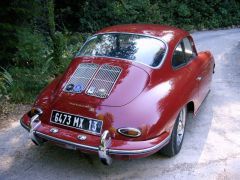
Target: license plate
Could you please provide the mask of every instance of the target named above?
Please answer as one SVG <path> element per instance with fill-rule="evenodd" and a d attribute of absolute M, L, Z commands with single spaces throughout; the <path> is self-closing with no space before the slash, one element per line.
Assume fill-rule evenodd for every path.
<path fill-rule="evenodd" d="M 54 123 L 78 129 L 83 130 L 96 134 L 100 134 L 101 132 L 103 122 L 99 120 L 88 118 L 81 116 L 76 115 L 63 112 L 58 112 L 60 111 L 53 110 L 52 113 L 50 122 Z"/>

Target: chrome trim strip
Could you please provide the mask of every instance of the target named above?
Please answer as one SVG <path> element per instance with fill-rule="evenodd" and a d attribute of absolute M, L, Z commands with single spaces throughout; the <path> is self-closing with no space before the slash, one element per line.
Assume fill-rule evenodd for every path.
<path fill-rule="evenodd" d="M 155 36 L 150 35 L 146 34 L 137 33 L 121 32 L 116 32 L 112 31 L 114 32 L 110 32 L 98 33 L 94 34 L 93 36 L 87 39 L 85 43 L 83 43 L 82 47 L 80 49 L 77 53 L 75 57 L 98 57 L 111 58 L 115 59 L 124 60 L 129 62 L 133 62 L 144 65 L 153 69 L 157 69 L 160 68 L 165 61 L 166 57 L 168 53 L 168 49 L 169 50 L 167 42 L 164 40 Z M 82 49 L 85 45 L 87 43 L 95 37 L 95 36 L 105 34 L 117 34 L 115 33 L 120 34 L 127 34 L 138 35 L 142 36 L 149 37 L 160 40 L 161 41 L 165 44 L 166 48 L 166 50 L 161 62 L 160 63 L 158 66 L 154 67 L 141 62 L 139 62 L 127 59 L 114 57 L 100 56 L 81 56 L 77 55 L 81 52 Z"/>
<path fill-rule="evenodd" d="M 109 149 L 109 154 L 127 155 L 135 155 L 144 154 L 161 148 L 169 142 L 170 138 L 170 136 L 168 136 L 168 137 L 163 140 L 163 141 L 156 145 L 152 147 L 138 150 L 117 150 Z"/>
<path fill-rule="evenodd" d="M 38 111 L 39 112 L 38 115 L 40 115 L 44 112 L 43 111 L 41 108 L 37 107 L 33 108 L 30 110 L 34 109 Z"/>
<path fill-rule="evenodd" d="M 66 144 L 78 147 L 79 148 L 83 148 L 88 150 L 97 151 L 98 151 L 98 147 L 90 146 L 77 143 L 76 143 L 69 141 L 61 139 L 54 137 L 41 133 L 37 131 L 33 132 L 38 136 L 47 140 L 53 141 L 57 143 Z"/>
<path fill-rule="evenodd" d="M 161 148 L 168 143 L 170 139 L 170 134 L 168 137 L 163 140 L 163 141 L 156 145 L 152 147 L 138 150 L 123 150 L 107 149 L 107 151 L 109 154 L 116 155 L 135 155 L 144 154 Z M 99 147 L 85 145 L 61 139 L 51 136 L 47 135 L 37 131 L 34 131 L 34 135 L 35 134 L 40 137 L 47 140 L 53 141 L 57 143 L 66 144 L 78 147 L 78 148 L 82 148 L 84 149 L 93 151 L 98 152 L 99 148 Z"/>
<path fill-rule="evenodd" d="M 23 123 L 23 119 L 21 117 L 20 122 L 21 126 L 29 132 L 30 131 L 30 127 L 29 127 Z"/>

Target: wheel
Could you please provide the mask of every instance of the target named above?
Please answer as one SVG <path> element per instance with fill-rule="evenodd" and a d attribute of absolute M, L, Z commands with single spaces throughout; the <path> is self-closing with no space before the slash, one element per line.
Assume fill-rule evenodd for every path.
<path fill-rule="evenodd" d="M 183 142 L 185 130 L 185 127 L 187 115 L 187 109 L 185 106 L 180 112 L 175 122 L 171 136 L 169 143 L 159 151 L 164 155 L 171 157 L 177 154 L 180 150 Z"/>

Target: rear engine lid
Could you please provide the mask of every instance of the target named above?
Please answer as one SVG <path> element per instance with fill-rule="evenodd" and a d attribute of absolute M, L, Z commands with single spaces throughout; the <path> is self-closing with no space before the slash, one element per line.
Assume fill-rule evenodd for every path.
<path fill-rule="evenodd" d="M 66 100 L 75 103 L 82 103 L 92 105 L 115 106 L 122 106 L 129 103 L 141 93 L 148 83 L 149 79 L 148 73 L 144 70 L 134 65 L 130 62 L 119 60 L 110 60 L 106 61 L 106 58 L 99 58 L 93 62 L 83 62 L 75 61 L 69 66 L 74 66 L 74 72 L 71 67 L 69 70 L 73 72 L 66 72 L 65 76 L 62 83 L 58 93 L 55 98 L 56 101 Z"/>

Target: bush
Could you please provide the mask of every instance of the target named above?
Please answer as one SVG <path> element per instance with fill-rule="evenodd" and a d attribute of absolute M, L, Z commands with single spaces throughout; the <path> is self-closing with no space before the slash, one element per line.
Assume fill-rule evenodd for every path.
<path fill-rule="evenodd" d="M 14 65 L 19 67 L 23 67 L 30 68 L 37 67 L 45 65 L 46 60 L 50 57 L 51 53 L 52 53 L 50 47 L 49 49 L 48 41 L 41 34 L 36 32 L 32 32 L 30 29 L 22 28 L 17 31 L 17 34 L 18 42 L 16 45 L 17 51 L 14 58 Z"/>
<path fill-rule="evenodd" d="M 10 90 L 10 97 L 13 102 L 20 103 L 26 103 L 33 102 L 33 101 L 42 88 L 47 85 L 51 78 L 50 74 L 46 72 L 46 73 L 39 68 L 33 68 L 29 69 L 23 68 L 15 67 L 10 69 L 10 73 L 14 74 L 13 75 L 13 80 L 14 78 L 13 84 Z"/>
<path fill-rule="evenodd" d="M 63 73 L 66 68 L 72 59 L 76 54 L 79 49 L 80 49 L 82 45 L 90 35 L 89 33 L 76 33 L 64 32 L 66 33 L 62 34 L 63 41 L 64 41 L 61 53 L 61 60 L 57 66 L 56 64 L 56 70 L 55 74 Z"/>
<path fill-rule="evenodd" d="M 65 0 L 57 1 L 49 0 L 33 1 L 27 0 L 23 1 L 18 0 L 0 1 L 0 20 L 0 43 L 1 47 L 0 52 L 0 65 L 6 69 L 0 69 L 0 94 L 9 94 L 13 102 L 32 102 L 41 89 L 45 86 L 57 75 L 64 72 L 72 58 L 79 49 L 90 33 L 97 31 L 104 27 L 118 24 L 141 23 L 146 23 L 165 24 L 179 27 L 187 30 L 200 29 L 210 29 L 235 25 L 240 25 L 240 2 L 235 0 L 220 0 L 208 1 L 200 0 L 196 1 L 182 0 L 173 0 L 169 1 L 165 0 L 118 0 L 114 1 L 108 0 L 95 0 L 73 1 Z"/>
<path fill-rule="evenodd" d="M 29 29 L 24 28 L 17 31 L 18 43 L 16 46 L 17 47 L 17 51 L 14 58 L 14 66 L 10 67 L 9 70 L 10 74 L 12 75 L 13 81 L 12 85 L 10 89 L 10 96 L 13 102 L 31 102 L 43 87 L 48 83 L 51 78 L 52 73 L 50 68 L 52 63 L 51 60 L 51 49 L 49 48 L 49 44 L 47 40 L 39 33 L 33 32 Z"/>
<path fill-rule="evenodd" d="M 27 103 L 32 102 L 42 89 L 57 75 L 63 72 L 66 68 L 70 62 L 72 58 L 76 53 L 81 46 L 84 40 L 87 38 L 88 34 L 81 34 L 77 33 L 73 34 L 69 33 L 58 33 L 58 36 L 61 37 L 60 41 L 65 42 L 61 44 L 63 45 L 62 50 L 58 52 L 61 59 L 56 64 L 53 60 L 53 46 L 49 39 L 44 38 L 42 34 L 32 31 L 28 29 L 23 29 L 20 31 L 18 31 L 17 36 L 19 40 L 17 46 L 17 51 L 14 58 L 15 66 L 9 67 L 9 72 L 12 76 L 13 79 L 9 90 L 11 101 L 18 103 Z"/>
<path fill-rule="evenodd" d="M 10 88 L 12 87 L 13 81 L 11 74 L 5 69 L 3 68 L 1 68 L 0 75 L 0 98 L 4 95 L 6 95 L 8 93 Z"/>

